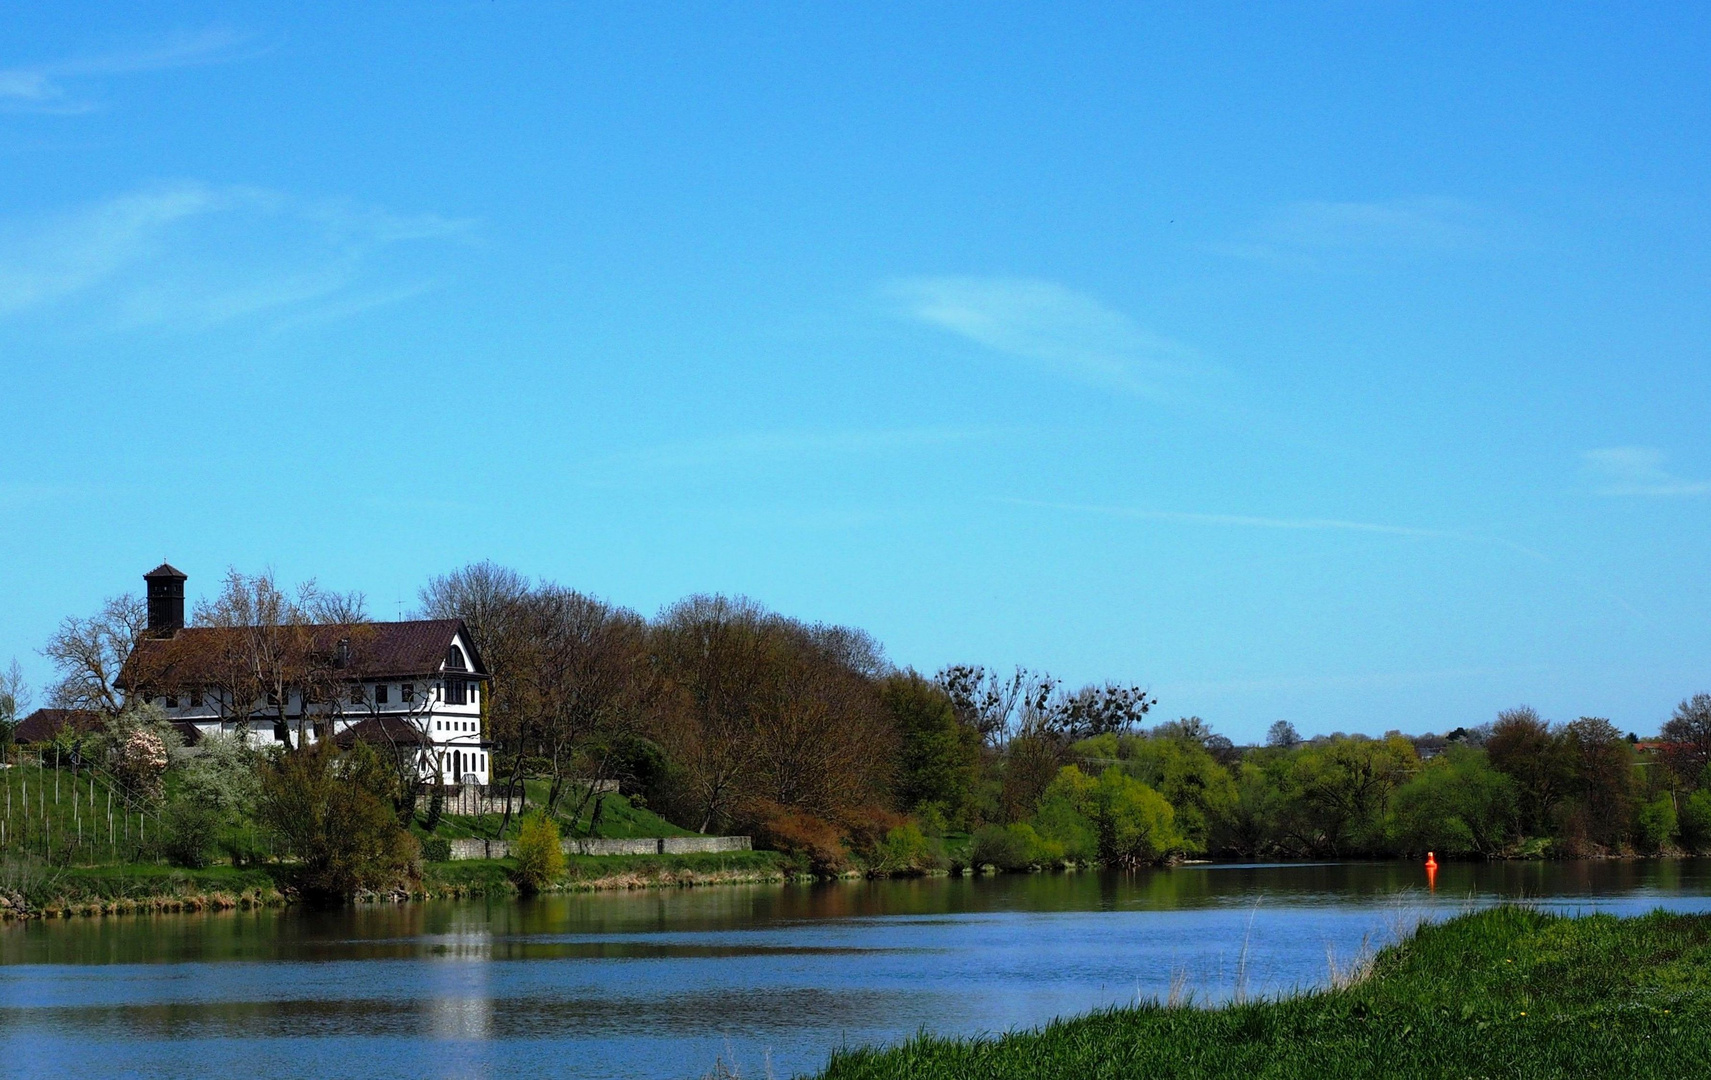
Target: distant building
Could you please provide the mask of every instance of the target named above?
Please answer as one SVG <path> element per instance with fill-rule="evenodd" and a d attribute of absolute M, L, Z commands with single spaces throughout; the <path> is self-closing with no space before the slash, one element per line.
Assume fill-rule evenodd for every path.
<path fill-rule="evenodd" d="M 69 731 L 76 735 L 82 735 L 101 730 L 102 724 L 101 714 L 93 711 L 80 709 L 42 708 L 34 711 L 21 722 L 14 731 L 14 738 L 19 744 L 46 742 L 51 740 L 62 731 Z"/>
<path fill-rule="evenodd" d="M 276 627 L 186 627 L 184 615 L 184 573 L 165 563 L 145 575 L 149 627 L 126 661 L 116 683 L 127 700 L 157 704 L 181 731 L 234 733 L 253 745 L 333 739 L 343 745 L 364 740 L 413 758 L 423 779 L 484 786 L 490 779 L 490 744 L 483 739 L 480 702 L 489 678 L 461 619 Z"/>

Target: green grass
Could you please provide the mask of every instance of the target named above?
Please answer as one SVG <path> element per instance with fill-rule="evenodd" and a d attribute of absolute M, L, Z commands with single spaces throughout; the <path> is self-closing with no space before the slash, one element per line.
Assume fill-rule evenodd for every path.
<path fill-rule="evenodd" d="M 988 1039 L 944 1039 L 923 1035 L 895 1047 L 837 1052 L 822 1080 L 1108 1078 L 1303 1078 L 1588 1077 L 1671 1078 L 1711 1076 L 1711 917 L 1657 913 L 1633 920 L 1602 916 L 1567 918 L 1506 906 L 1421 928 L 1410 940 L 1379 953 L 1366 979 L 1346 988 L 1208 1010 L 1157 1005 L 1117 1009 L 1053 1023 L 1044 1029 Z"/>
<path fill-rule="evenodd" d="M 105 780 L 85 772 L 74 775 L 70 769 L 56 770 L 28 763 L 0 770 L 0 821 L 4 826 L 0 854 L 50 856 L 57 863 L 94 863 L 136 859 L 143 849 L 142 838 L 154 839 L 160 831 L 158 815 L 127 814 L 122 799 L 109 789 Z M 109 844 L 109 806 L 113 828 Z"/>
<path fill-rule="evenodd" d="M 630 839 L 696 835 L 691 831 L 677 826 L 649 810 L 633 805 L 627 797 L 615 793 L 605 796 L 596 835 L 602 838 Z M 502 820 L 502 815 L 458 816 L 448 814 L 442 818 L 434 835 L 447 839 L 472 837 L 492 839 Z M 578 792 L 572 790 L 561 799 L 561 811 L 556 817 L 563 836 L 588 836 L 592 807 L 586 808 L 578 820 L 572 821 L 568 813 L 575 808 Z M 538 781 L 525 781 L 526 807 L 532 809 L 544 806 L 548 793 L 548 784 Z M 419 805 L 415 831 L 420 838 L 427 835 L 421 824 L 426 815 L 426 799 L 425 795 Z M 519 816 L 514 814 L 507 838 L 514 833 Z"/>
<path fill-rule="evenodd" d="M 779 854 L 768 851 L 673 855 L 613 856 L 567 856 L 567 875 L 552 888 L 557 892 L 610 887 L 644 887 L 743 881 L 777 881 L 783 877 Z M 517 893 L 512 877 L 516 863 L 511 859 L 427 863 L 423 868 L 423 888 L 429 896 L 469 895 L 508 896 Z"/>

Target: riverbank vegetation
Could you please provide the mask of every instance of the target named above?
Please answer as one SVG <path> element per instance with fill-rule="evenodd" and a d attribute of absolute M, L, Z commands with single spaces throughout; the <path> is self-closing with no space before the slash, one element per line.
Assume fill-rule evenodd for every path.
<path fill-rule="evenodd" d="M 492 679 L 482 699 L 482 738 L 493 748 L 494 782 L 483 795 L 495 812 L 467 818 L 449 814 L 445 787 L 418 783 L 409 748 L 299 740 L 260 749 L 217 734 L 187 745 L 157 707 L 126 701 L 112 683 L 142 624 L 139 600 L 118 597 L 89 619 L 70 618 L 44 650 L 62 670 L 50 700 L 94 721 L 62 728 L 0 769 L 0 857 L 64 866 L 164 862 L 191 872 L 219 862 L 236 869 L 271 868 L 288 894 L 329 897 L 420 890 L 424 863 L 444 862 L 453 838 L 516 839 L 525 813 L 537 831 L 569 837 L 742 833 L 779 855 L 779 872 L 822 876 L 1155 865 L 1184 858 L 1557 857 L 1667 854 L 1711 849 L 1711 695 L 1691 697 L 1647 741 L 1594 717 L 1552 724 L 1525 707 L 1438 735 L 1299 735 L 1289 722 L 1275 724 L 1263 745 L 1237 746 L 1196 716 L 1157 722 L 1158 703 L 1143 687 L 1109 682 L 1073 688 L 1044 673 L 950 664 L 931 676 L 890 665 L 877 642 L 860 630 L 800 622 L 738 598 L 693 596 L 651 618 L 483 562 L 431 581 L 420 595 L 424 615 L 463 619 Z M 295 626 L 335 609 L 341 626 L 361 622 L 361 598 L 300 589 L 293 601 L 271 578 L 232 573 L 197 618 L 264 610 Z M 535 858 L 516 868 L 523 888 L 552 888 L 564 872 Z M 0 686 L 8 732 L 28 694 L 10 670 Z M 323 690 L 337 681 L 332 669 L 303 676 Z"/>
<path fill-rule="evenodd" d="M 1192 1078 L 1461 1077 L 1474 1076 L 1677 1078 L 1711 1073 L 1711 916 L 1656 913 L 1642 918 L 1564 917 L 1504 906 L 1419 928 L 1411 937 L 1348 969 L 1333 970 L 1333 988 L 1271 1000 L 1245 1001 L 1207 1010 L 1181 1000 L 1115 1009 L 994 1038 L 944 1039 L 925 1034 L 893 1048 L 838 1051 L 821 1080 L 983 1080 L 1165 1076 Z"/>

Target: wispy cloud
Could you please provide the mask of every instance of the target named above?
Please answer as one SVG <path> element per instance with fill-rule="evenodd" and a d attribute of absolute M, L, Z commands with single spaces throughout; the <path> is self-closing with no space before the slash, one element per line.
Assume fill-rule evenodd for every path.
<path fill-rule="evenodd" d="M 1040 508 L 1144 520 L 1153 520 L 1252 528 L 1318 531 L 1328 530 L 1361 532 L 1420 537 L 1451 537 L 1459 534 L 1441 530 L 1328 518 L 1280 518 L 1260 516 L 1159 510 L 1104 505 L 1067 503 L 1018 499 L 1009 499 L 1012 504 Z"/>
<path fill-rule="evenodd" d="M 1668 456 L 1656 448 L 1629 446 L 1588 450 L 1583 456 L 1585 469 L 1593 483 L 1593 493 L 1604 496 L 1673 497 L 1703 496 L 1711 493 L 1711 481 L 1699 481 L 1683 478 L 1665 469 Z"/>
<path fill-rule="evenodd" d="M 1464 200 L 1436 197 L 1409 197 L 1374 201 L 1298 201 L 1281 206 L 1248 240 L 1218 245 L 1217 249 L 1231 255 L 1299 267 L 1319 267 L 1338 260 L 1448 255 L 1486 246 L 1492 238 L 1489 212 Z"/>
<path fill-rule="evenodd" d="M 1007 499 L 1014 505 L 1140 520 L 1151 520 L 1227 527 L 1298 531 L 1339 531 L 1407 537 L 1441 539 L 1479 543 L 1503 548 L 1536 560 L 1549 561 L 1549 557 L 1538 551 L 1507 540 L 1454 530 L 1399 525 L 1333 518 L 1289 518 L 1249 515 L 1161 510 L 1107 505 L 1066 503 L 1019 499 Z"/>
<path fill-rule="evenodd" d="M 182 183 L 144 189 L 40 219 L 0 223 L 0 318 L 77 302 L 91 304 L 94 324 L 206 327 L 268 312 L 302 313 L 313 305 L 360 308 L 376 292 L 388 296 L 401 291 L 397 281 L 371 282 L 369 272 L 381 254 L 400 243 L 450 238 L 468 232 L 468 224 L 430 215 L 407 217 L 330 200 L 307 200 L 259 189 Z"/>
<path fill-rule="evenodd" d="M 109 76 L 223 63 L 244 58 L 255 53 L 249 36 L 225 26 L 211 26 L 199 30 L 174 32 L 118 49 L 0 70 L 0 110 L 54 113 L 86 113 L 98 107 L 88 84 Z"/>
<path fill-rule="evenodd" d="M 1001 353 L 1020 358 L 1084 382 L 1160 398 L 1184 396 L 1193 392 L 1193 384 L 1204 381 L 1211 370 L 1186 347 L 1138 326 L 1132 319 L 1092 298 L 1049 281 L 1027 278 L 977 277 L 913 277 L 891 281 L 883 291 L 907 316 Z"/>

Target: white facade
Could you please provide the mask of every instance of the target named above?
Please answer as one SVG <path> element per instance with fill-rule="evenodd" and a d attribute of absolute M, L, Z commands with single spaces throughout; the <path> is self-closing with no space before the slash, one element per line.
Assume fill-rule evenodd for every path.
<path fill-rule="evenodd" d="M 382 721 L 394 730 L 399 723 L 407 724 L 426 739 L 417 763 L 423 781 L 487 785 L 491 775 L 490 748 L 483 740 L 481 708 L 485 677 L 469 672 L 467 658 L 475 654 L 459 632 L 437 670 L 428 676 L 353 678 L 343 686 L 338 703 L 313 703 L 305 710 L 300 692 L 292 691 L 282 706 L 269 701 L 254 702 L 249 709 L 234 708 L 214 689 L 147 696 L 147 700 L 162 707 L 169 721 L 192 724 L 204 735 L 220 732 L 239 735 L 258 749 L 280 741 L 283 733 L 293 741 L 315 742 L 317 724 L 335 737 L 369 720 Z"/>

